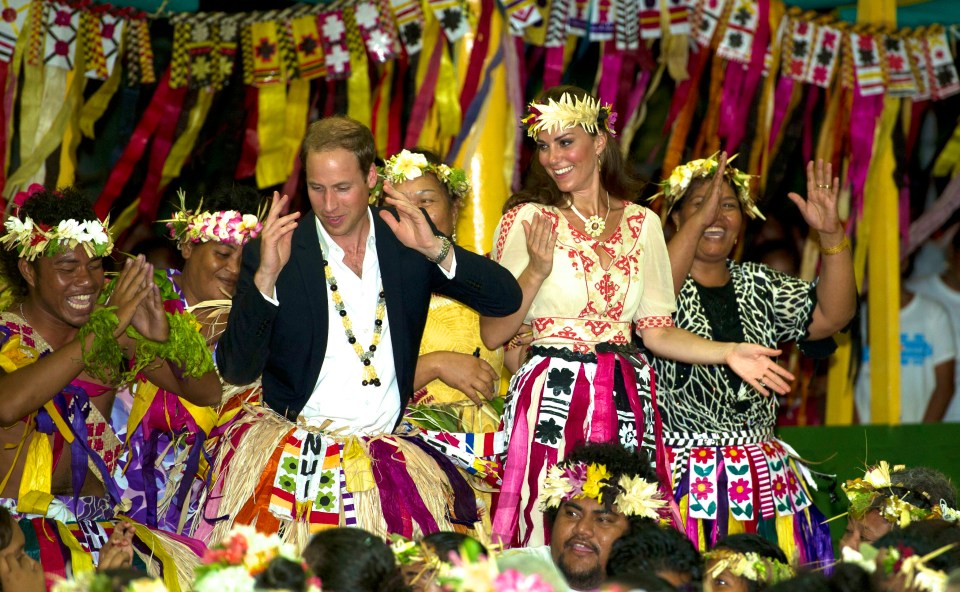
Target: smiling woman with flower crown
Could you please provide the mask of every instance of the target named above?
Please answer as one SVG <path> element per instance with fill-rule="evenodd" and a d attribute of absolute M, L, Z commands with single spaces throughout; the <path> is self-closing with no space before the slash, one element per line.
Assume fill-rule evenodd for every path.
<path fill-rule="evenodd" d="M 749 341 L 773 347 L 782 342 L 800 340 L 800 350 L 807 350 L 805 340 L 823 340 L 842 328 L 855 313 L 856 295 L 850 251 L 836 208 L 839 187 L 829 164 L 811 162 L 807 169 L 808 199 L 789 194 L 810 227 L 819 233 L 823 257 L 819 284 L 811 283 L 778 272 L 762 264 L 733 262 L 728 258 L 741 233 L 744 217 L 763 218 L 750 193 L 750 176 L 728 165 L 725 153 L 678 166 L 662 185 L 666 209 L 678 230 L 669 245 L 674 287 L 679 296 L 673 324 L 708 339 Z M 717 365 L 681 363 L 659 356 L 655 360 L 666 444 L 671 470 L 669 480 L 691 541 L 700 549 L 730 533 L 746 531 L 764 534 L 779 544 L 793 562 L 806 563 L 832 560 L 829 533 L 800 476 L 809 474 L 793 461 L 797 454 L 772 434 L 776 419 L 776 399 L 769 396 L 783 377 L 772 367 L 759 374 L 738 376 Z"/>
<path fill-rule="evenodd" d="M 496 347 L 515 337 L 525 323 L 532 327 L 531 355 L 513 378 L 504 416 L 504 428 L 509 439 L 502 489 L 494 516 L 494 534 L 507 544 L 539 544 L 544 537 L 542 522 L 534 516 L 534 504 L 545 467 L 566 454 L 577 442 L 620 442 L 628 447 L 657 448 L 658 425 L 651 368 L 631 344 L 635 330 L 654 354 L 694 363 L 725 364 L 748 380 L 766 373 L 791 378 L 768 358 L 778 351 L 745 343 L 714 343 L 673 327 L 671 315 L 675 308 L 668 256 L 658 217 L 636 202 L 641 186 L 628 172 L 614 137 L 615 112 L 576 87 L 555 87 L 529 106 L 529 115 L 523 119 L 528 135 L 536 140 L 536 154 L 526 190 L 509 199 L 494 238 L 494 258 L 517 277 L 524 293 L 520 311 L 502 319 L 481 318 L 481 335 L 487 347 Z M 783 379 L 773 383 L 775 388 L 786 391 Z"/>

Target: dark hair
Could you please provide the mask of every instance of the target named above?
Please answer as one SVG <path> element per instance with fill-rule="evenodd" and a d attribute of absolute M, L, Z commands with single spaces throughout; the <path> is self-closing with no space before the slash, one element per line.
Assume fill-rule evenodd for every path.
<path fill-rule="evenodd" d="M 398 592 L 407 590 L 401 571 L 398 567 L 393 553 L 383 540 L 361 529 L 355 528 L 333 528 L 316 533 L 302 553 L 310 569 L 323 582 L 323 589 L 332 592 Z"/>
<path fill-rule="evenodd" d="M 275 557 L 270 561 L 265 570 L 256 576 L 254 584 L 256 589 L 267 590 L 285 590 L 291 592 L 306 592 L 308 576 L 300 563 L 281 557 Z"/>
<path fill-rule="evenodd" d="M 823 573 L 806 571 L 798 574 L 792 578 L 778 583 L 767 588 L 768 592 L 832 592 L 832 588 L 828 579 Z"/>
<path fill-rule="evenodd" d="M 429 546 L 441 561 L 448 562 L 451 553 L 455 553 L 459 554 L 464 544 L 470 542 L 475 543 L 477 547 L 484 555 L 488 552 L 484 545 L 474 538 L 465 534 L 449 531 L 438 531 L 425 536 L 420 541 Z"/>
<path fill-rule="evenodd" d="M 44 189 L 31 195 L 20 208 L 18 216 L 21 220 L 29 216 L 35 223 L 54 226 L 64 220 L 73 219 L 80 221 L 98 219 L 91 202 L 85 194 L 75 187 L 67 187 L 57 190 Z M 12 248 L 0 247 L 0 262 L 2 262 L 2 275 L 7 279 L 13 295 L 17 299 L 21 299 L 28 294 L 28 285 L 20 272 L 18 249 L 12 244 Z"/>
<path fill-rule="evenodd" d="M 926 564 L 931 568 L 947 572 L 960 567 L 960 525 L 940 519 L 931 519 L 913 522 L 904 528 L 895 528 L 875 541 L 874 545 L 877 549 L 894 546 L 910 548 L 917 554 L 922 556 L 948 545 L 955 545 L 945 552 L 929 560 Z"/>
<path fill-rule="evenodd" d="M 579 463 L 604 465 L 611 476 L 606 483 L 616 484 L 622 476 L 639 477 L 651 483 L 657 483 L 657 477 L 644 451 L 632 452 L 618 443 L 600 443 L 590 442 L 576 446 L 558 466 L 564 467 Z M 626 516 L 630 526 L 628 534 L 656 523 L 649 518 L 634 516 Z M 609 510 L 613 505 L 619 490 L 615 485 L 609 485 L 604 488 L 602 498 L 604 504 Z M 559 511 L 559 507 L 544 509 L 545 522 L 551 529 Z"/>
<path fill-rule="evenodd" d="M 606 568 L 608 576 L 631 576 L 636 573 L 651 572 L 656 573 L 670 571 L 689 574 L 692 581 L 700 581 L 702 577 L 702 558 L 688 538 L 683 534 L 672 528 L 663 528 L 658 525 L 652 525 L 637 530 L 616 540 L 613 544 Z"/>
<path fill-rule="evenodd" d="M 957 493 L 950 479 L 939 471 L 928 467 L 914 466 L 891 472 L 891 493 L 920 508 L 929 509 L 939 504 L 942 498 L 950 508 L 956 508 L 957 500 Z M 884 497 L 878 497 L 870 509 L 875 509 L 880 507 Z"/>
<path fill-rule="evenodd" d="M 375 140 L 371 130 L 359 122 L 345 116 L 335 116 L 321 119 L 310 124 L 308 128 L 302 145 L 301 156 L 301 161 L 305 162 L 308 155 L 313 153 L 343 149 L 353 153 L 357 158 L 362 175 L 366 175 L 373 163 L 376 156 Z"/>
<path fill-rule="evenodd" d="M 834 570 L 830 578 L 830 587 L 833 592 L 860 592 L 873 590 L 874 587 L 871 575 L 858 565 L 851 563 L 841 562 L 834 566 Z"/>
<path fill-rule="evenodd" d="M 13 538 L 13 528 L 17 528 L 19 527 L 6 507 L 0 506 L 0 549 L 4 549 L 9 546 Z"/>
<path fill-rule="evenodd" d="M 639 571 L 632 571 L 628 574 L 619 574 L 615 576 L 608 577 L 604 582 L 604 586 L 614 585 L 618 585 L 628 590 L 641 590 L 647 592 L 673 592 L 677 589 L 670 584 L 670 583 L 653 573 L 647 573 Z"/>
<path fill-rule="evenodd" d="M 773 542 L 761 536 L 754 534 L 740 533 L 738 534 L 730 535 L 718 541 L 710 550 L 728 550 L 740 554 L 755 553 L 762 558 L 778 561 L 785 565 L 790 565 L 783 550 Z M 747 580 L 748 590 L 752 592 L 757 592 L 768 589 L 766 583 Z"/>
<path fill-rule="evenodd" d="M 244 214 L 259 214 L 265 199 L 255 188 L 235 182 L 228 182 L 217 186 L 210 195 L 203 197 L 202 201 L 203 211 L 219 211 L 234 210 Z"/>
<path fill-rule="evenodd" d="M 600 157 L 600 185 L 613 196 L 633 203 L 638 199 L 643 186 L 630 170 L 621 152 L 616 138 L 607 133 L 607 143 Z M 504 212 L 518 205 L 529 202 L 553 206 L 564 206 L 569 199 L 562 193 L 536 157 L 533 157 L 522 191 L 509 197 L 503 209 Z M 576 86 L 562 85 L 550 88 L 543 92 L 537 101 L 542 103 L 551 99 L 558 100 L 568 92 L 572 97 L 581 99 L 592 96 L 586 91 Z M 593 137 L 605 130 L 595 133 L 587 133 Z"/>

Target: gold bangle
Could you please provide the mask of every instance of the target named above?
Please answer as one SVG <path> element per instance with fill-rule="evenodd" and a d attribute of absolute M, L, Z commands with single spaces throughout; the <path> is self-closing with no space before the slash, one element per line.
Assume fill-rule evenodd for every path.
<path fill-rule="evenodd" d="M 826 248 L 821 245 L 820 248 L 820 253 L 823 255 L 832 255 L 837 254 L 842 252 L 851 246 L 851 244 L 848 237 L 844 236 L 843 240 L 838 244 L 832 247 Z"/>

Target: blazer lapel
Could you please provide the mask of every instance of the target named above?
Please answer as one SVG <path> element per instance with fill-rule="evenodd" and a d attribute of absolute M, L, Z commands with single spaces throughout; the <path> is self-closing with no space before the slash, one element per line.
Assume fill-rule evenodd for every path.
<path fill-rule="evenodd" d="M 303 300 L 305 300 L 312 319 L 312 341 L 313 345 L 311 357 L 318 356 L 322 359 L 325 353 L 328 330 L 328 311 L 324 269 L 322 262 L 326 255 L 321 250 L 316 228 L 317 218 L 312 212 L 307 216 L 301 218 L 292 240 L 291 261 L 298 269 L 302 283 L 302 294 L 296 298 L 298 310 L 304 308 Z M 316 368 L 319 375 L 320 364 L 312 358 L 310 368 Z"/>

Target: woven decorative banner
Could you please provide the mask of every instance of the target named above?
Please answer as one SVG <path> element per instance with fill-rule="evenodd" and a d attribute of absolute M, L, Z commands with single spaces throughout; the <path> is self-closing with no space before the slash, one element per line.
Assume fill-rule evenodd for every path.
<path fill-rule="evenodd" d="M 567 28 L 568 34 L 580 37 L 586 36 L 590 21 L 590 6 L 591 2 L 588 0 L 569 0 L 570 12 L 568 13 Z"/>
<path fill-rule="evenodd" d="M 318 28 L 319 16 L 306 15 L 290 21 L 290 26 L 293 37 L 296 55 L 299 78 L 308 80 L 326 75 L 325 62 L 325 55 L 321 38 Z M 341 36 L 345 39 L 345 30 L 341 15 L 340 24 L 343 29 Z"/>
<path fill-rule="evenodd" d="M 929 62 L 926 51 L 926 45 L 925 38 L 917 36 L 910 36 L 905 39 L 907 50 L 909 54 L 914 73 L 917 86 L 917 93 L 911 98 L 915 101 L 921 101 L 930 100 L 931 96 L 931 77 L 930 73 Z"/>
<path fill-rule="evenodd" d="M 590 41 L 607 41 L 613 39 L 615 31 L 616 9 L 614 0 L 595 0 L 592 4 L 590 19 L 589 37 Z"/>
<path fill-rule="evenodd" d="M 725 59 L 745 64 L 749 63 L 751 56 L 754 36 L 756 32 L 758 23 L 758 8 L 754 1 L 748 0 L 734 0 L 735 2 L 727 23 L 727 29 L 723 39 L 718 47 L 717 53 Z"/>
<path fill-rule="evenodd" d="M 865 34 L 851 33 L 850 36 L 856 79 L 862 96 L 871 96 L 883 93 L 885 88 L 883 69 L 881 65 L 877 40 L 873 35 Z"/>
<path fill-rule="evenodd" d="M 807 82 L 824 88 L 828 87 L 833 77 L 842 40 L 841 32 L 837 29 L 826 26 L 818 26 L 811 57 L 804 79 Z"/>
<path fill-rule="evenodd" d="M 49 66 L 71 70 L 74 62 L 80 21 L 80 9 L 61 2 L 52 2 L 49 7 L 45 42 L 44 63 Z"/>
<path fill-rule="evenodd" d="M 280 58 L 277 23 L 272 21 L 254 23 L 250 26 L 251 38 L 251 46 L 245 49 L 253 56 L 253 78 L 255 86 L 261 86 L 283 82 L 282 62 Z"/>
<path fill-rule="evenodd" d="M 362 0 L 356 4 L 354 14 L 368 53 L 375 62 L 383 63 L 392 59 L 396 56 L 394 48 L 394 39 L 385 28 L 381 18 L 378 3 L 371 0 Z"/>
<path fill-rule="evenodd" d="M 29 10 L 30 0 L 1 0 L 2 10 L 0 17 L 0 61 L 8 62 L 12 59 L 17 39 L 21 32 Z"/>
<path fill-rule="evenodd" d="M 789 44 L 783 52 L 783 71 L 784 75 L 795 80 L 803 82 L 812 60 L 817 28 L 813 23 L 802 19 L 791 20 Z"/>
<path fill-rule="evenodd" d="M 697 10 L 695 14 L 699 15 L 699 19 L 694 23 L 693 30 L 693 34 L 696 41 L 701 47 L 709 47 L 719 24 L 719 20 L 722 16 L 725 5 L 727 0 L 698 0 Z"/>
<path fill-rule="evenodd" d="M 640 34 L 641 38 L 646 39 L 659 39 L 662 35 L 662 30 L 660 13 L 662 9 L 662 0 L 640 0 L 639 22 Z"/>
<path fill-rule="evenodd" d="M 960 83 L 945 31 L 939 29 L 926 37 L 928 68 L 931 73 L 931 93 L 934 100 L 941 100 L 960 92 Z"/>
<path fill-rule="evenodd" d="M 343 17 L 342 11 L 323 12 L 316 18 L 320 31 L 323 49 L 323 55 L 328 78 L 336 80 L 348 78 L 351 72 L 350 61 L 350 55 L 347 43 L 346 28 Z"/>
<path fill-rule="evenodd" d="M 883 42 L 886 53 L 888 80 L 888 94 L 892 96 L 905 97 L 913 96 L 917 91 L 917 85 L 913 70 L 904 40 L 898 36 L 888 35 L 883 37 Z"/>
<path fill-rule="evenodd" d="M 407 54 L 412 55 L 419 53 L 422 49 L 424 24 L 424 17 L 418 0 L 391 0 L 391 3 L 399 32 L 400 39 Z"/>
<path fill-rule="evenodd" d="M 639 48 L 639 23 L 638 16 L 641 0 L 623 0 L 616 3 L 616 14 L 615 29 L 616 49 L 622 51 L 635 50 Z"/>
<path fill-rule="evenodd" d="M 464 36 L 470 29 L 466 8 L 460 0 L 430 0 L 429 5 L 449 42 L 455 42 Z M 505 4 L 512 27 L 524 27 L 538 23 L 541 19 L 540 14 L 536 7 L 535 2 L 528 0 L 528 9 L 517 9 L 512 12 Z M 520 4 L 525 0 L 520 0 Z"/>
<path fill-rule="evenodd" d="M 689 8 L 687 4 L 687 0 L 665 0 L 665 6 L 668 12 L 668 18 L 669 32 L 673 35 L 689 35 L 691 31 Z"/>
<path fill-rule="evenodd" d="M 503 8 L 507 13 L 511 29 L 518 35 L 522 34 L 523 30 L 528 27 L 539 24 L 542 20 L 541 14 L 537 7 L 535 0 L 506 0 L 503 4 Z M 433 0 L 429 4 L 434 5 Z"/>

